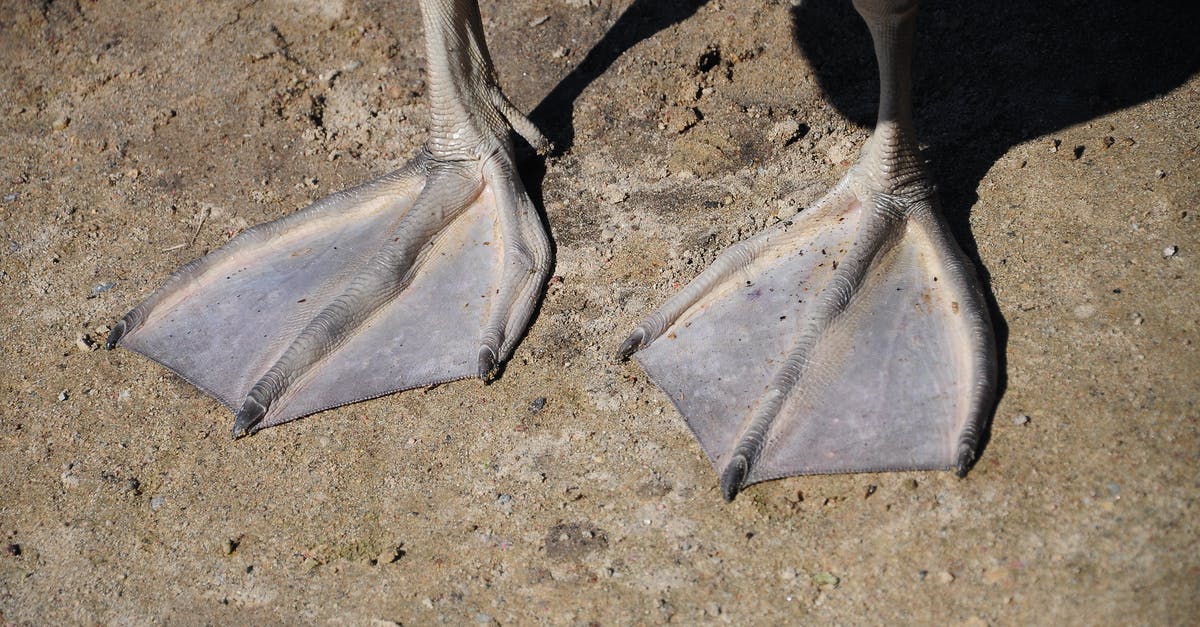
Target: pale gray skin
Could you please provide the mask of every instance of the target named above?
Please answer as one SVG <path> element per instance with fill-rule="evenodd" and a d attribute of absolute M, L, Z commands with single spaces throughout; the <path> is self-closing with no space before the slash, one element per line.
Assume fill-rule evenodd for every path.
<path fill-rule="evenodd" d="M 618 351 L 622 359 L 633 354 L 680 410 L 717 469 L 727 500 L 750 483 L 796 474 L 950 468 L 965 472 L 973 460 L 995 393 L 996 366 L 991 327 L 974 271 L 950 235 L 917 152 L 911 113 L 910 64 L 916 3 L 911 0 L 854 0 L 874 39 L 882 77 L 879 123 L 855 167 L 816 205 L 729 250 L 674 298 L 640 324 Z M 510 133 L 514 130 L 540 150 L 549 142 L 499 91 L 474 0 L 421 0 L 428 58 L 432 125 L 429 143 L 405 168 L 316 203 L 286 218 L 252 228 L 218 250 L 183 267 L 115 326 L 107 346 L 120 344 L 165 365 L 236 411 L 234 437 L 332 407 L 414 387 L 471 377 L 490 379 L 523 333 L 551 269 L 549 240 L 515 169 Z"/>
<path fill-rule="evenodd" d="M 363 185 L 335 194 L 285 218 L 249 229 L 218 250 L 179 269 L 159 289 L 115 324 L 106 345 L 122 345 L 166 366 L 236 411 L 234 437 L 322 410 L 397 391 L 471 377 L 491 379 L 524 332 L 551 269 L 550 240 L 516 170 L 510 134 L 514 129 L 539 150 L 550 143 L 501 93 L 485 43 L 478 8 L 473 0 L 422 0 L 421 5 L 426 44 L 432 125 L 428 143 L 404 168 Z"/>
<path fill-rule="evenodd" d="M 911 66 L 916 0 L 854 0 L 872 35 L 882 78 L 878 124 L 859 159 L 839 183 L 811 207 L 727 251 L 677 295 L 641 322 L 617 352 L 623 358 L 636 353 L 638 360 L 684 416 L 721 477 L 722 492 L 728 501 L 751 483 L 800 474 L 956 468 L 963 475 L 971 465 L 995 400 L 996 360 L 991 325 L 975 271 L 953 239 L 938 208 L 934 187 L 918 154 L 911 111 Z"/>

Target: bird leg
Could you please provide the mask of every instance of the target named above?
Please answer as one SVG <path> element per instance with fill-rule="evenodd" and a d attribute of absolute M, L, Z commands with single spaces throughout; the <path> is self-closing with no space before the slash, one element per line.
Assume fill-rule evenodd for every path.
<path fill-rule="evenodd" d="M 853 0 L 873 37 L 881 78 L 879 117 L 876 129 L 843 179 L 813 206 L 724 252 L 706 271 L 639 324 L 618 350 L 618 356 L 636 358 L 682 413 L 720 475 L 722 494 L 729 500 L 750 483 L 796 474 L 952 468 L 964 474 L 971 463 L 994 396 L 996 367 L 990 322 L 973 268 L 952 238 L 938 207 L 934 186 L 919 156 L 912 119 L 911 68 L 916 0 Z"/>
<path fill-rule="evenodd" d="M 234 437 L 318 411 L 395 391 L 467 377 L 492 378 L 526 328 L 551 267 L 550 241 L 517 172 L 510 132 L 514 130 L 542 151 L 550 143 L 501 92 L 484 38 L 478 6 L 474 0 L 420 0 L 427 54 L 431 124 L 429 141 L 402 170 L 324 199 L 290 216 L 248 230 L 218 250 L 179 269 L 167 282 L 114 326 L 107 346 L 120 344 L 160 362 L 235 410 Z"/>

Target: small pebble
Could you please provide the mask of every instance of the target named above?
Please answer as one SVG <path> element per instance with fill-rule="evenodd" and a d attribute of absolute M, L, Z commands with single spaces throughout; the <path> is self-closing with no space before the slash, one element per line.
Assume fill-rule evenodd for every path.
<path fill-rule="evenodd" d="M 779 122 L 773 125 L 768 134 L 768 139 L 776 144 L 787 145 L 799 138 L 801 126 L 796 120 L 788 119 Z"/>
<path fill-rule="evenodd" d="M 231 538 L 226 538 L 222 543 L 222 551 L 224 555 L 231 555 L 237 548 L 239 544 L 238 540 Z"/>
<path fill-rule="evenodd" d="M 1139 313 L 1134 313 L 1131 317 L 1132 321 L 1135 326 L 1139 326 L 1144 324 L 1144 317 Z"/>
<path fill-rule="evenodd" d="M 75 465 L 72 461 L 72 463 L 67 463 L 65 471 L 60 475 L 60 479 L 64 488 L 70 489 L 78 487 L 82 481 L 74 471 Z"/>
<path fill-rule="evenodd" d="M 65 401 L 69 399 L 69 395 L 67 390 L 63 390 L 59 392 L 57 397 L 60 402 Z"/>
<path fill-rule="evenodd" d="M 560 46 L 551 53 L 551 57 L 557 59 L 561 59 L 567 57 L 570 53 L 570 49 L 564 46 Z"/>
<path fill-rule="evenodd" d="M 19 198 L 19 193 L 11 193 L 4 196 L 3 199 L 4 202 L 7 203 L 13 202 Z"/>
<path fill-rule="evenodd" d="M 611 185 L 606 188 L 604 195 L 604 199 L 611 204 L 618 204 L 624 201 L 628 198 L 628 194 L 625 190 L 613 185 Z"/>
<path fill-rule="evenodd" d="M 601 241 L 606 242 L 612 242 L 616 234 L 609 228 L 603 228 L 600 234 Z"/>
<path fill-rule="evenodd" d="M 376 560 L 377 565 L 384 565 L 393 563 L 403 556 L 403 552 L 399 546 L 393 546 L 383 550 L 377 557 Z"/>
<path fill-rule="evenodd" d="M 840 582 L 840 578 L 833 574 L 826 572 L 812 574 L 812 582 L 819 587 L 837 587 Z"/>
<path fill-rule="evenodd" d="M 96 345 L 90 337 L 85 333 L 78 333 L 75 342 L 76 347 L 83 352 L 90 352 L 96 349 Z"/>
<path fill-rule="evenodd" d="M 6 546 L 6 555 L 14 557 L 22 555 L 22 549 L 20 545 L 16 543 L 13 543 Z"/>
<path fill-rule="evenodd" d="M 110 290 L 116 285 L 116 281 L 111 281 L 96 285 L 91 291 L 93 297 L 97 296 L 102 293 Z"/>
<path fill-rule="evenodd" d="M 543 15 L 536 17 L 529 21 L 528 24 L 531 27 L 535 27 L 540 25 L 544 23 L 549 20 L 549 15 Z"/>
<path fill-rule="evenodd" d="M 481 612 L 475 615 L 474 619 L 477 624 L 490 624 L 494 621 L 490 615 Z"/>
<path fill-rule="evenodd" d="M 1161 169 L 1157 169 L 1154 174 L 1156 178 L 1161 179 L 1166 177 L 1166 173 L 1165 171 Z"/>
<path fill-rule="evenodd" d="M 66 129 L 69 125 L 71 120 L 67 115 L 61 114 L 53 121 L 52 126 L 53 130 L 57 131 L 61 131 Z"/>
<path fill-rule="evenodd" d="M 1013 424 L 1020 426 L 1029 423 L 1030 417 L 1024 414 L 1021 414 L 1016 416 L 1013 420 Z"/>
<path fill-rule="evenodd" d="M 162 507 L 165 502 L 165 498 L 161 496 L 156 496 L 151 498 L 150 503 L 150 507 L 152 511 L 156 511 Z"/>
<path fill-rule="evenodd" d="M 1173 258 L 1178 252 L 1178 246 L 1174 245 L 1165 247 L 1162 251 L 1162 255 L 1164 259 Z"/>
<path fill-rule="evenodd" d="M 949 584 L 955 580 L 955 576 L 948 571 L 941 571 L 937 576 L 938 582 L 944 584 Z"/>
<path fill-rule="evenodd" d="M 531 402 L 529 406 L 529 410 L 533 413 L 537 413 L 541 411 L 545 406 L 546 402 L 546 397 L 538 397 Z"/>

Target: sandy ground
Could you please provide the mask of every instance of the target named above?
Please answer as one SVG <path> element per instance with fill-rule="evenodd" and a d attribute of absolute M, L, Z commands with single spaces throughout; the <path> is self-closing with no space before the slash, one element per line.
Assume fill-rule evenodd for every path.
<path fill-rule="evenodd" d="M 483 3 L 486 27 L 505 89 L 564 149 L 552 159 L 525 158 L 524 174 L 545 212 L 557 246 L 555 276 L 537 319 L 498 383 L 459 382 L 337 409 L 232 442 L 228 411 L 167 371 L 130 352 L 91 350 L 106 328 L 178 267 L 246 228 L 398 166 L 422 143 L 427 122 L 419 16 L 414 2 L 275 0 L 186 3 L 46 0 L 8 2 L 0 19 L 0 549 L 0 623 L 68 623 L 669 622 L 1187 623 L 1200 614 L 1198 349 L 1200 81 L 1194 16 L 1168 2 L 1009 2 L 969 15 L 947 0 L 925 3 L 918 60 L 918 123 L 955 232 L 984 269 L 1002 351 L 1004 387 L 983 458 L 965 480 L 944 472 L 792 478 L 751 487 L 731 505 L 722 502 L 715 475 L 677 413 L 637 367 L 610 357 L 628 329 L 727 246 L 813 199 L 842 175 L 870 130 L 876 87 L 866 30 L 845 4 L 727 0 L 693 3 L 563 0 Z"/>

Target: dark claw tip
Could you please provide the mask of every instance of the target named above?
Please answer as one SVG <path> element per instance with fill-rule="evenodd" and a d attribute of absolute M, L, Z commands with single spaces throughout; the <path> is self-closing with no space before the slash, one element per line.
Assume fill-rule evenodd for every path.
<path fill-rule="evenodd" d="M 632 354 L 643 348 L 643 342 L 645 338 L 645 331 L 639 327 L 630 334 L 621 345 L 617 352 L 617 356 L 618 360 L 623 361 L 627 360 Z"/>
<path fill-rule="evenodd" d="M 741 455 L 736 455 L 729 463 L 722 474 L 720 482 L 723 496 L 726 502 L 732 502 L 743 486 L 744 479 L 748 473 L 749 467 L 749 463 L 745 456 Z"/>
<path fill-rule="evenodd" d="M 247 397 L 242 407 L 236 416 L 234 426 L 232 432 L 232 438 L 237 439 L 249 435 L 255 431 L 254 427 L 260 422 L 267 412 L 267 408 L 252 397 Z"/>
<path fill-rule="evenodd" d="M 965 477 L 972 466 L 975 458 L 975 453 L 973 447 L 963 445 L 960 449 L 956 465 L 956 473 L 958 477 Z"/>
<path fill-rule="evenodd" d="M 478 356 L 478 375 L 486 384 L 491 382 L 495 378 L 498 368 L 496 353 L 489 346 L 482 346 L 479 351 Z"/>
<path fill-rule="evenodd" d="M 117 346 L 119 342 L 127 332 L 127 324 L 124 318 L 122 319 L 111 329 L 106 341 L 105 346 L 107 350 L 112 350 Z"/>

